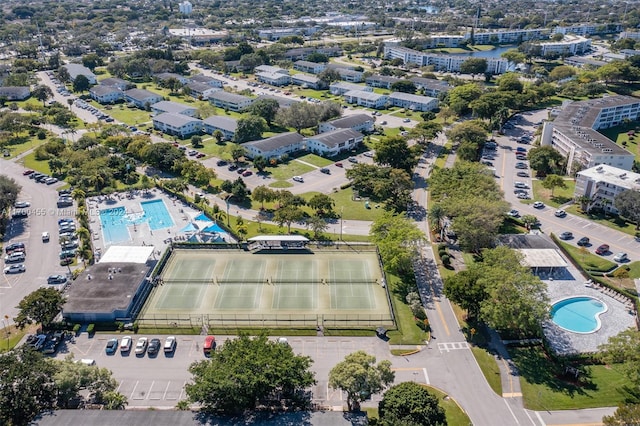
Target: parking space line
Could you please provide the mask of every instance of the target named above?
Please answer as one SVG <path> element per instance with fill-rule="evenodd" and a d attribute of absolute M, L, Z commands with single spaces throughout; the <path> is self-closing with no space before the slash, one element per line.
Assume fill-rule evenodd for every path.
<path fill-rule="evenodd" d="M 171 383 L 171 381 L 168 382 L 163 395 L 162 399 L 164 400 L 168 399 L 166 397 L 169 387 Z"/>
<path fill-rule="evenodd" d="M 147 398 L 150 400 L 159 400 L 161 399 L 160 392 L 157 392 L 158 394 L 157 398 L 156 396 L 152 397 L 152 390 L 153 386 L 155 383 L 155 381 L 153 381 L 149 389 L 149 391 L 147 395 Z"/>
<path fill-rule="evenodd" d="M 427 369 L 426 368 L 422 368 L 424 375 L 425 379 L 425 383 L 428 385 L 430 384 L 430 380 L 429 377 L 427 373 Z"/>
<path fill-rule="evenodd" d="M 181 386 L 181 391 L 179 395 L 178 400 L 182 400 L 183 399 L 182 396 L 184 392 L 185 387 L 187 382 L 185 381 L 183 384 L 182 388 Z"/>
<path fill-rule="evenodd" d="M 139 382 L 140 381 L 136 381 L 136 383 L 134 387 L 133 391 L 132 391 L 129 399 L 134 399 L 133 397 L 135 393 L 135 391 Z"/>

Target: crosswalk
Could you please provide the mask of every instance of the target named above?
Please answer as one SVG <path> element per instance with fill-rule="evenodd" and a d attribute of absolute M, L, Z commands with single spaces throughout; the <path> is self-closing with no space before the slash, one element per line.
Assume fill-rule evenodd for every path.
<path fill-rule="evenodd" d="M 456 350 L 460 350 L 469 349 L 467 342 L 447 342 L 445 343 L 438 343 L 437 346 L 439 350 L 441 353 L 446 352 L 448 352 Z"/>

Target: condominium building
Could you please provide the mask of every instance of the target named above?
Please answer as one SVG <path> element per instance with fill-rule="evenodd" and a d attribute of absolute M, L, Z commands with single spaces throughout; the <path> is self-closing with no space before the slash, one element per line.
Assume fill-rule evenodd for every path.
<path fill-rule="evenodd" d="M 574 198 L 587 197 L 591 200 L 588 204 L 588 210 L 594 207 L 602 208 L 606 211 L 617 214 L 618 212 L 614 204 L 615 197 L 622 192 L 628 190 L 640 191 L 640 174 L 603 164 L 579 172 L 576 176 L 576 183 L 574 193 Z"/>
<path fill-rule="evenodd" d="M 355 91 L 350 91 L 343 94 L 344 99 L 348 103 L 355 104 L 369 108 L 379 109 L 383 108 L 386 104 L 388 100 L 387 96 L 371 92 L 367 92 L 362 90 L 357 90 Z"/>
<path fill-rule="evenodd" d="M 250 106 L 253 102 L 254 99 L 249 97 L 224 91 L 219 91 L 212 94 L 208 97 L 209 101 L 215 106 L 220 108 L 227 109 L 232 111 L 239 112 Z"/>
<path fill-rule="evenodd" d="M 591 40 L 580 36 L 566 36 L 562 41 L 550 41 L 536 44 L 541 48 L 540 54 L 543 56 L 549 56 L 553 55 L 566 56 L 583 54 L 587 52 L 591 49 Z"/>
<path fill-rule="evenodd" d="M 462 64 L 470 57 L 463 55 L 445 55 L 419 51 L 391 44 L 385 44 L 384 51 L 384 57 L 387 59 L 393 59 L 397 58 L 402 59 L 405 64 L 409 63 L 413 63 L 419 66 L 433 66 L 437 71 L 454 72 L 459 72 Z M 487 62 L 487 68 L 486 72 L 490 74 L 500 74 L 505 73 L 508 69 L 509 61 L 503 58 L 485 58 Z"/>
<path fill-rule="evenodd" d="M 562 110 L 553 121 L 544 122 L 541 140 L 541 145 L 551 145 L 567 159 L 567 174 L 570 175 L 577 170 L 589 168 L 603 164 L 626 170 L 632 170 L 634 155 L 597 131 L 622 124 L 626 120 L 634 121 L 640 119 L 640 99 L 629 96 L 615 95 L 592 100 L 565 103 Z"/>
<path fill-rule="evenodd" d="M 418 111 L 422 112 L 431 111 L 438 108 L 438 99 L 431 97 L 399 92 L 394 92 L 389 95 L 388 100 L 391 105 L 412 110 L 413 111 Z"/>

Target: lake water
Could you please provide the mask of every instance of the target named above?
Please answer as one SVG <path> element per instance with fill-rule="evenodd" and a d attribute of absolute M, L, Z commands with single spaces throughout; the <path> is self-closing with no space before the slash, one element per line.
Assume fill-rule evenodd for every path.
<path fill-rule="evenodd" d="M 485 51 L 475 51 L 467 53 L 454 53 L 450 55 L 456 55 L 466 56 L 486 58 L 498 58 L 505 52 L 509 50 L 518 47 L 516 46 L 500 46 L 491 50 Z"/>

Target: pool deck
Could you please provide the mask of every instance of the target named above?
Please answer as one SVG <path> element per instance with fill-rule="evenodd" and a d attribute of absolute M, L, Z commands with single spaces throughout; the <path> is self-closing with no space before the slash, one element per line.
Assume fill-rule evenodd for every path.
<path fill-rule="evenodd" d="M 587 296 L 600 300 L 607 305 L 608 310 L 600 315 L 601 328 L 595 332 L 586 334 L 569 332 L 559 327 L 549 320 L 544 326 L 544 331 L 549 343 L 557 353 L 563 355 L 596 352 L 599 346 L 606 343 L 609 338 L 635 325 L 635 315 L 625 303 L 613 297 L 611 292 L 586 282 L 586 278 L 580 275 L 579 271 L 571 266 L 569 266 L 564 276 L 551 280 L 542 280 L 547 284 L 548 294 L 551 305 L 559 301 L 570 297 Z"/>
<path fill-rule="evenodd" d="M 132 246 L 153 246 L 156 251 L 163 252 L 172 240 L 179 242 L 186 242 L 186 234 L 179 232 L 203 212 L 189 206 L 178 199 L 172 198 L 157 188 L 147 192 L 137 191 L 129 196 L 126 192 L 113 194 L 109 197 L 105 196 L 87 198 L 87 205 L 90 216 L 90 225 L 94 248 L 97 254 L 102 253 L 111 245 Z M 141 202 L 159 200 L 163 201 L 174 223 L 171 227 L 152 231 L 147 222 L 128 226 L 131 239 L 123 242 L 105 243 L 98 211 L 111 208 L 124 207 L 127 213 L 138 213 L 142 211 Z M 223 236 L 227 242 L 235 242 L 226 232 Z"/>

